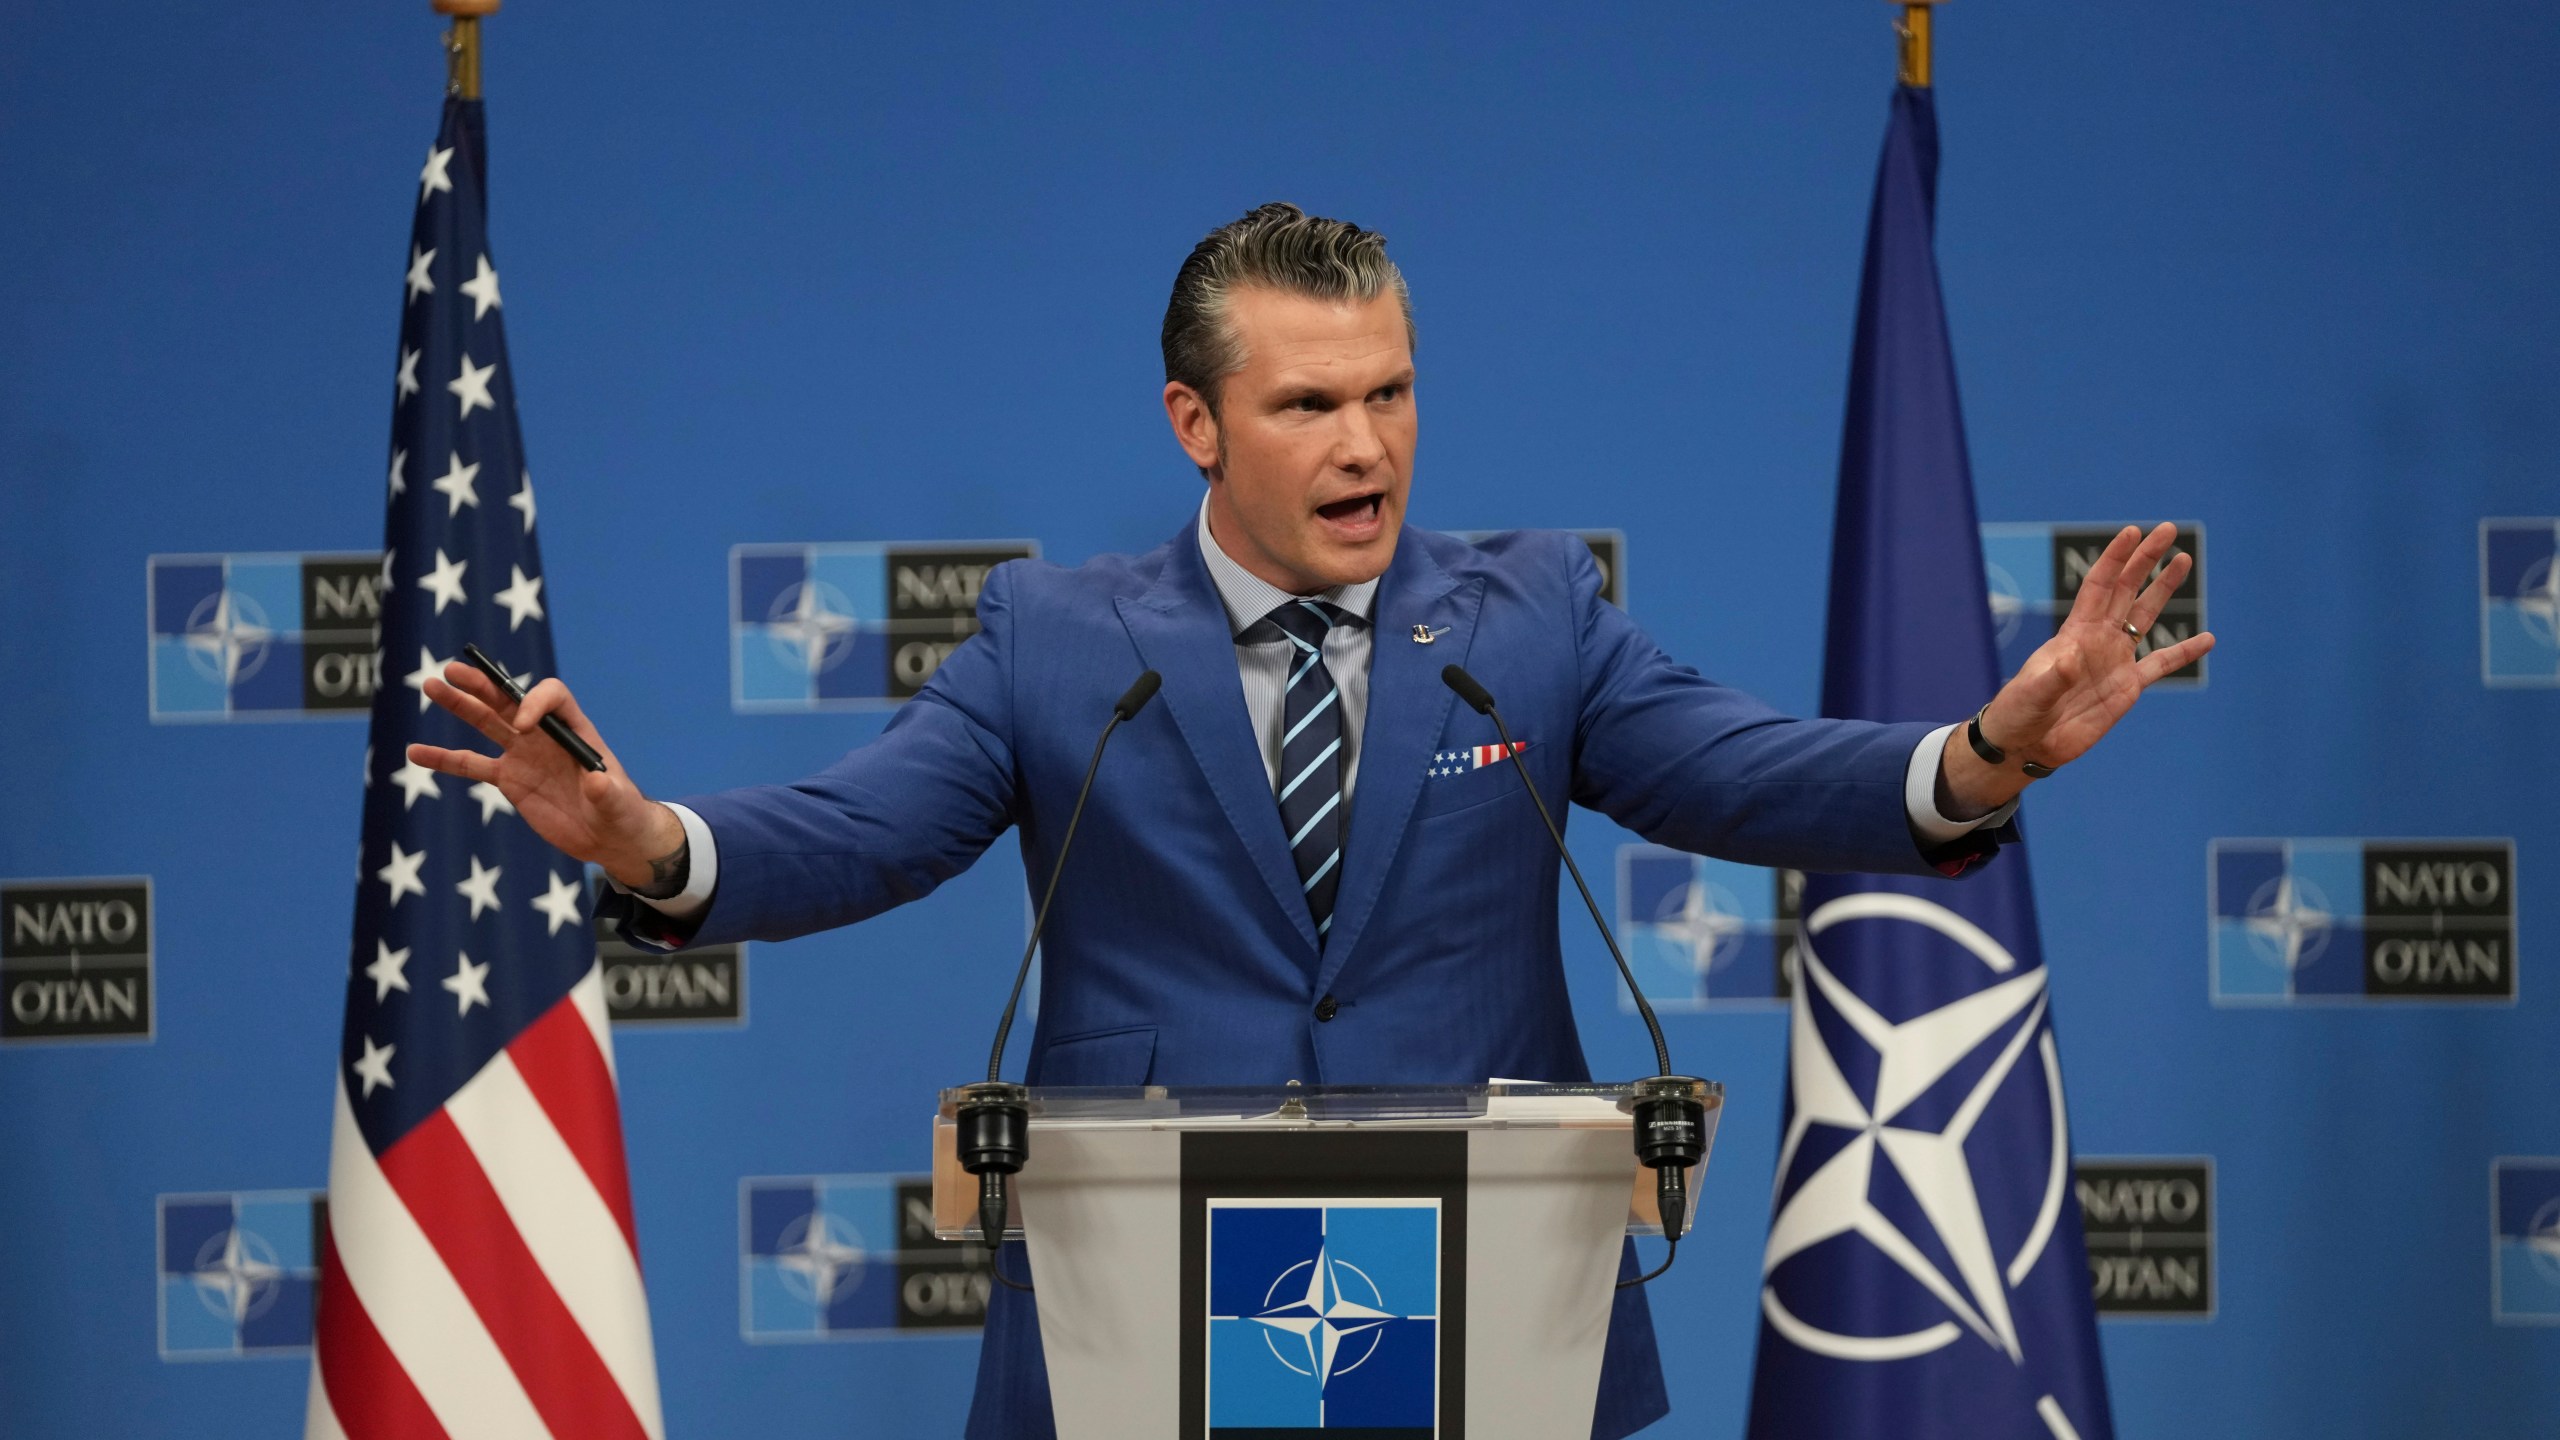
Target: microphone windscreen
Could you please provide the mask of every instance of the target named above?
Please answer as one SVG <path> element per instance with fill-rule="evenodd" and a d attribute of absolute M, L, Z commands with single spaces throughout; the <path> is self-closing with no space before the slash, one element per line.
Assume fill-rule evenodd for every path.
<path fill-rule="evenodd" d="M 1162 684 L 1160 672 L 1150 669 L 1140 675 L 1114 705 L 1115 712 L 1122 721 L 1130 720 L 1150 702 Z"/>
<path fill-rule="evenodd" d="M 1451 664 L 1443 668 L 1442 675 L 1444 683 L 1481 715 L 1491 713 L 1496 703 L 1486 689 L 1459 665 Z"/>

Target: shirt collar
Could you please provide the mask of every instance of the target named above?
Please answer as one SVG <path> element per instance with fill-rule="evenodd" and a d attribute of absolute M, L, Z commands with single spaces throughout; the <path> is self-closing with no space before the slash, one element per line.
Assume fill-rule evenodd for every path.
<path fill-rule="evenodd" d="M 1279 606 L 1296 597 L 1322 600 L 1365 622 L 1371 621 L 1380 580 L 1375 578 L 1357 584 L 1332 587 L 1307 597 L 1297 597 L 1253 574 L 1224 552 L 1211 534 L 1207 502 L 1205 495 L 1196 523 L 1198 546 L 1231 621 L 1231 633 L 1239 636 Z"/>

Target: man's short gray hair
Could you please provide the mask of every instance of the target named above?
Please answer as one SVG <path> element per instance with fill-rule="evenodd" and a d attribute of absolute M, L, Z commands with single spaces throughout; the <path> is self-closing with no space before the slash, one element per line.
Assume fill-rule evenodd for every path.
<path fill-rule="evenodd" d="M 1199 393 L 1214 417 L 1219 410 L 1221 381 L 1245 364 L 1243 345 L 1230 320 L 1229 299 L 1235 288 L 1255 285 L 1326 301 L 1367 302 L 1391 286 L 1403 313 L 1410 347 L 1415 340 L 1410 297 L 1403 277 L 1386 253 L 1384 236 L 1344 221 L 1308 215 L 1293 204 L 1268 203 L 1213 231 L 1196 246 L 1178 272 L 1163 324 L 1162 345 L 1167 381 L 1183 383 Z"/>

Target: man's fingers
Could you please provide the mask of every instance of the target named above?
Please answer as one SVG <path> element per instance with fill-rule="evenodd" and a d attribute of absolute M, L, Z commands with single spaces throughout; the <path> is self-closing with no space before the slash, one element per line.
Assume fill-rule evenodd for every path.
<path fill-rule="evenodd" d="M 2122 610 L 2117 603 L 2119 580 L 2140 537 L 2136 527 L 2127 526 L 2114 537 L 2085 573 L 2074 600 L 2070 618 L 2103 621 Z"/>
<path fill-rule="evenodd" d="M 2211 632 L 2201 632 L 2196 635 L 2170 646 L 2155 650 L 2138 663 L 2138 670 L 2143 683 L 2146 687 L 2200 659 L 2214 647 L 2215 638 Z"/>
<path fill-rule="evenodd" d="M 407 747 L 407 759 L 423 767 L 469 781 L 494 783 L 498 772 L 498 763 L 495 758 L 469 751 L 448 749 L 426 744 L 413 744 Z"/>
<path fill-rule="evenodd" d="M 2147 635 L 2160 614 L 2192 569 L 2192 557 L 2183 551 L 2171 554 L 2160 573 L 2136 600 L 2126 621 Z"/>
<path fill-rule="evenodd" d="M 517 738 L 516 733 L 486 704 L 472 695 L 465 693 L 445 678 L 429 677 L 423 682 L 422 690 L 430 699 L 495 743 L 505 747 Z M 474 673 L 472 677 L 487 685 L 486 679 Z"/>
<path fill-rule="evenodd" d="M 574 733 L 602 752 L 604 748 L 601 736 L 583 714 L 570 690 L 558 678 L 545 679 L 534 687 L 512 717 L 512 724 L 518 732 L 531 731 L 545 714 L 558 714 Z"/>

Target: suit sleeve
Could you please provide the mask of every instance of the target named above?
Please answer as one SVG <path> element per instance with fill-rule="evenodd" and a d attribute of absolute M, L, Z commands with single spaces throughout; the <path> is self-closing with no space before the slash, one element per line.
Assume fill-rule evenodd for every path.
<path fill-rule="evenodd" d="M 653 949 L 744 940 L 780 940 L 855 922 L 926 895 L 973 862 L 1012 822 L 1018 780 L 1013 746 L 1011 565 L 989 572 L 977 606 L 981 631 L 953 650 L 921 692 L 904 704 L 879 738 L 795 784 L 750 787 L 684 799 L 713 833 L 719 858 L 718 884 L 707 909 L 688 923 L 614 896 L 607 912 L 627 941 Z"/>
<path fill-rule="evenodd" d="M 1989 853 L 2006 833 L 1972 835 L 1925 853 L 1911 827 L 1904 789 L 1911 755 L 1933 726 L 1789 717 L 1666 656 L 1624 612 L 1601 597 L 1599 573 L 1585 546 L 1564 546 L 1570 610 L 1576 624 L 1580 690 L 1574 799 L 1658 844 L 1755 865 L 1875 873 L 1958 873 Z"/>

